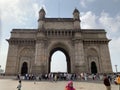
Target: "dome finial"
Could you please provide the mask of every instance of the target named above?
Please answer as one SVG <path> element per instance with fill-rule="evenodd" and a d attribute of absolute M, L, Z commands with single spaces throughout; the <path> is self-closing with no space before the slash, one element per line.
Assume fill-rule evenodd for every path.
<path fill-rule="evenodd" d="M 79 20 L 79 12 L 77 8 L 75 8 L 73 12 L 74 21 L 75 20 Z"/>
<path fill-rule="evenodd" d="M 39 18 L 41 19 L 45 18 L 46 13 L 43 7 L 42 7 L 39 12 Z"/>

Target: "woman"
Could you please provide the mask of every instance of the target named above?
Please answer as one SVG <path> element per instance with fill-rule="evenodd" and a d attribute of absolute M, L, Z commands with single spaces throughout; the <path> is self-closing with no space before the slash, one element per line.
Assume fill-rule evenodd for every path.
<path fill-rule="evenodd" d="M 73 86 L 73 82 L 71 81 L 70 80 L 65 88 L 65 90 L 75 90 L 75 88 Z"/>

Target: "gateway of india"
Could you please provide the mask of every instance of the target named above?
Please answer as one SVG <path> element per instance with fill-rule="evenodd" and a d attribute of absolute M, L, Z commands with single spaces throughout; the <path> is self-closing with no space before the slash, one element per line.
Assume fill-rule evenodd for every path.
<path fill-rule="evenodd" d="M 44 9 L 43 8 L 39 10 L 38 28 L 36 29 L 14 29 L 11 31 L 11 35 L 10 39 L 7 39 L 9 46 L 7 60 L 5 75 L 15 75 L 19 73 L 23 75 L 27 73 L 39 74 L 42 73 L 50 73 L 51 71 L 51 58 L 54 52 L 58 51 L 58 50 L 63 52 L 66 57 L 67 74 L 68 73 L 81 73 L 83 72 L 95 74 L 93 73 L 111 73 L 112 71 L 109 49 L 108 44 L 110 40 L 106 37 L 106 33 L 104 29 L 81 29 L 80 22 L 81 22 L 80 18 L 80 14 L 78 10 L 79 9 L 74 9 L 72 18 L 49 18 L 45 17 L 46 13 Z"/>

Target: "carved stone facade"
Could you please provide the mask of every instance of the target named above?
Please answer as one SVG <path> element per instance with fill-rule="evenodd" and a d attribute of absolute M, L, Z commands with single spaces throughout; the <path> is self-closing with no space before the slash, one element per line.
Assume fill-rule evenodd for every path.
<path fill-rule="evenodd" d="M 19 73 L 23 74 L 28 73 L 33 73 L 37 74 L 42 73 L 49 73 L 50 71 L 50 67 L 51 57 L 54 52 L 58 50 L 62 51 L 65 54 L 67 63 L 67 72 L 70 73 L 79 73 L 83 72 L 92 73 L 111 73 L 112 71 L 110 56 L 109 51 L 108 44 L 110 40 L 108 39 L 107 39 L 105 30 L 101 29 L 81 29 L 80 24 L 79 12 L 76 8 L 73 13 L 73 18 L 46 18 L 45 15 L 46 14 L 43 8 L 42 8 L 39 13 L 38 25 L 38 29 L 14 29 L 12 30 L 10 39 L 7 40 L 9 43 L 8 58 L 7 56 L 6 72 L 5 70 L 6 75 L 15 75 Z"/>

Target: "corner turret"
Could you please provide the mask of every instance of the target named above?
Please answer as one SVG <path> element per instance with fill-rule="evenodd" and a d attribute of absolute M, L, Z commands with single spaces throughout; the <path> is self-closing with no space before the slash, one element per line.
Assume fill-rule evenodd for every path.
<path fill-rule="evenodd" d="M 73 11 L 73 16 L 74 20 L 80 20 L 79 17 L 79 13 L 78 9 L 75 8 L 74 13 Z"/>
<path fill-rule="evenodd" d="M 73 16 L 74 24 L 74 29 L 80 29 L 81 28 L 80 25 L 80 20 L 79 16 L 80 18 L 79 14 L 80 14 L 78 10 L 78 9 L 75 8 L 73 12 Z"/>
<path fill-rule="evenodd" d="M 39 14 L 38 25 L 38 29 L 43 29 L 44 27 L 44 22 L 45 16 L 46 14 L 44 9 L 42 7 L 39 12 Z"/>
<path fill-rule="evenodd" d="M 39 14 L 39 19 L 44 19 L 46 14 L 44 9 L 42 9 L 44 8 L 40 9 Z"/>

